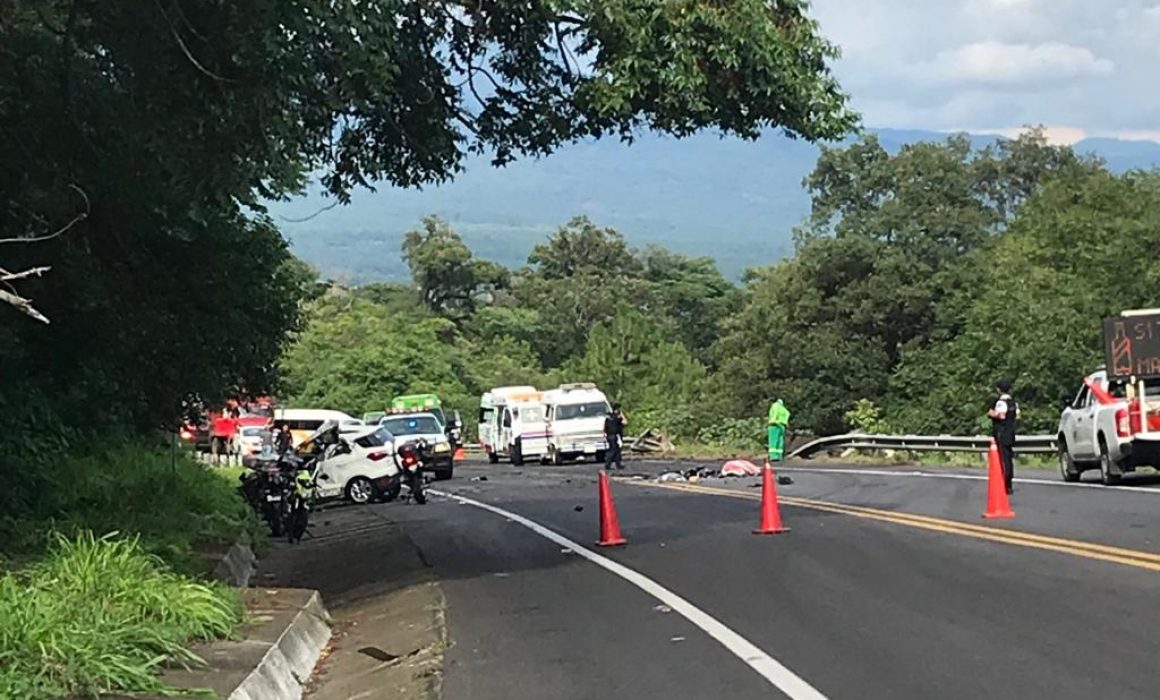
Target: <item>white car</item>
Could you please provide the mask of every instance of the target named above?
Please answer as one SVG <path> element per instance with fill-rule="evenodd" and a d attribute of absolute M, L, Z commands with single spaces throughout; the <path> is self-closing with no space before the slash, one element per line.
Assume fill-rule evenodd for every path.
<path fill-rule="evenodd" d="M 249 456 L 254 456 L 262 454 L 264 445 L 268 443 L 272 444 L 270 431 L 266 428 L 261 426 L 244 426 L 239 428 L 236 444 L 238 453 L 244 457 Z"/>
<path fill-rule="evenodd" d="M 452 448 L 443 426 L 435 414 L 427 412 L 389 414 L 380 420 L 378 425 L 389 431 L 394 437 L 396 444 L 424 439 L 433 446 L 433 461 L 428 467 L 437 479 L 449 479 L 453 477 L 454 465 Z"/>
<path fill-rule="evenodd" d="M 343 498 L 357 504 L 363 504 L 378 500 L 390 501 L 398 496 L 400 489 L 400 472 L 394 460 L 394 436 L 382 426 L 369 426 L 355 433 L 334 435 L 333 421 L 313 435 L 308 442 L 316 441 L 326 432 L 330 432 L 316 468 L 316 496 L 322 500 Z"/>

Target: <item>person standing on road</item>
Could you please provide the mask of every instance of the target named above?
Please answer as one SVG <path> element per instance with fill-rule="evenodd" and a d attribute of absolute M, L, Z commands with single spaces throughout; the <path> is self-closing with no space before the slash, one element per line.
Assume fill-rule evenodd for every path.
<path fill-rule="evenodd" d="M 768 415 L 768 459 L 772 462 L 781 461 L 784 456 L 784 438 L 790 417 L 790 413 L 784 404 L 782 399 L 778 398 L 771 404 Z"/>
<path fill-rule="evenodd" d="M 1006 379 L 1002 379 L 995 384 L 999 394 L 987 414 L 992 421 L 992 434 L 997 444 L 1002 465 L 1007 494 L 1013 494 L 1014 458 L 1014 449 L 1016 434 L 1016 422 L 1020 414 L 1019 406 L 1010 393 L 1011 389 L 1011 382 Z"/>
<path fill-rule="evenodd" d="M 619 404 L 613 404 L 610 412 L 606 417 L 604 425 L 604 433 L 607 444 L 604 469 L 608 470 L 614 462 L 618 470 L 623 470 L 622 457 L 622 440 L 624 427 L 628 420 L 621 410 Z"/>

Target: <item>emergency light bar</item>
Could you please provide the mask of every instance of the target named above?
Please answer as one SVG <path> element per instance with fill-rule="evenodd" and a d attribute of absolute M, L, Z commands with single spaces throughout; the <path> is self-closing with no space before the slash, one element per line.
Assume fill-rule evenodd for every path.
<path fill-rule="evenodd" d="M 589 390 L 596 389 L 596 384 L 589 382 L 582 382 L 578 383 L 569 383 L 560 385 L 559 389 L 565 392 L 575 390 Z"/>

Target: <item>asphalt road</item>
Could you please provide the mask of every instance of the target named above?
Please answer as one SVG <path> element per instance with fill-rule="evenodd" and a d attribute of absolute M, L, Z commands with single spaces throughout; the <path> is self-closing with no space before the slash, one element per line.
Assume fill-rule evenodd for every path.
<path fill-rule="evenodd" d="M 758 515 L 758 479 L 718 480 L 675 486 L 619 474 L 612 487 L 628 546 L 597 549 L 596 471 L 592 465 L 524 468 L 465 464 L 454 480 L 433 485 L 447 494 L 424 506 L 393 504 L 341 509 L 320 515 L 319 536 L 291 552 L 281 547 L 267 582 L 321 588 L 328 601 L 370 595 L 392 585 L 390 552 L 377 551 L 375 532 L 390 522 L 400 523 L 443 584 L 451 644 L 445 656 L 443 696 L 449 700 L 533 700 L 599 698 L 798 698 L 931 700 L 1027 698 L 1127 700 L 1160 696 L 1150 661 L 1160 652 L 1160 613 L 1151 607 L 1160 579 L 1160 488 L 1151 482 L 1123 489 L 1062 485 L 1049 474 L 1030 474 L 1016 484 L 1013 521 L 983 521 L 986 487 L 980 472 L 913 474 L 911 469 L 784 468 L 795 483 L 779 487 L 787 535 L 752 536 Z M 603 566 L 547 537 L 564 537 L 608 559 Z M 655 476 L 666 464 L 629 465 L 628 475 Z M 543 528 L 460 501 L 454 495 L 499 508 Z M 655 596 L 657 587 L 691 606 L 666 605 Z"/>

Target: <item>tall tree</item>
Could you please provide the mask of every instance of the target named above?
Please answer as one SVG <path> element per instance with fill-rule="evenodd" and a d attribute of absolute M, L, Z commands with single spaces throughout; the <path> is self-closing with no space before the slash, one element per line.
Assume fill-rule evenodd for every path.
<path fill-rule="evenodd" d="M 1007 226 L 1012 210 L 1047 182 L 1101 171 L 1099 163 L 1076 158 L 1068 149 L 1049 146 L 1038 131 L 1015 140 L 976 150 L 964 136 L 954 136 L 943 142 L 908 145 L 892 156 L 871 136 L 842 149 L 824 149 L 816 167 L 805 183 L 812 196 L 811 216 L 796 233 L 797 247 L 794 261 L 750 278 L 749 302 L 732 322 L 716 353 L 725 367 L 732 367 L 738 395 L 781 393 L 815 403 L 819 396 L 827 399 L 797 414 L 825 432 L 842 429 L 845 413 L 859 399 L 883 396 L 903 354 L 914 348 L 938 345 L 959 334 L 982 280 L 978 257 L 986 245 Z"/>
<path fill-rule="evenodd" d="M 948 343 L 916 349 L 905 355 L 889 390 L 888 420 L 914 430 L 970 432 L 986 428 L 982 407 L 996 380 L 1005 376 L 1014 380 L 1028 430 L 1052 431 L 1058 418 L 1058 398 L 1074 392 L 1081 378 L 1102 362 L 1101 319 L 1125 309 L 1160 306 L 1160 268 L 1155 263 L 1155 251 L 1160 249 L 1160 175 L 1132 173 L 1121 177 L 1100 173 L 1058 180 L 1030 198 L 1005 234 L 979 262 L 984 276 L 977 296 L 966 313 L 963 331 Z"/>
<path fill-rule="evenodd" d="M 412 230 L 407 233 L 402 244 L 403 256 L 411 270 L 413 282 L 424 305 L 437 315 L 451 319 L 462 319 L 473 312 L 480 297 L 489 294 L 499 287 L 506 285 L 509 277 L 508 270 L 495 263 L 475 258 L 469 248 L 447 223 L 436 217 L 428 217 L 423 220 L 423 231 Z"/>
<path fill-rule="evenodd" d="M 737 290 L 720 272 L 712 259 L 707 257 L 693 258 L 673 253 L 659 246 L 649 246 L 639 256 L 644 268 L 644 279 L 651 283 L 661 311 L 676 324 L 679 339 L 700 358 L 707 359 L 707 351 L 719 334 L 721 323 L 731 312 L 738 299 Z"/>
<path fill-rule="evenodd" d="M 537 277 L 548 280 L 559 280 L 585 273 L 600 276 L 613 277 L 625 275 L 638 275 L 644 270 L 623 236 L 615 229 L 598 227 L 586 217 L 575 217 L 550 236 L 546 243 L 536 245 L 529 254 L 528 261 Z"/>
<path fill-rule="evenodd" d="M 0 171 L 0 240 L 23 240 L 0 251 L 0 288 L 8 302 L 30 299 L 53 324 L 42 329 L 0 300 L 1 328 L 18 318 L 27 326 L 3 348 L 1 390 L 19 398 L 9 376 L 43 376 L 46 390 L 84 393 L 95 375 L 108 390 L 93 392 L 110 411 L 166 424 L 185 391 L 221 395 L 234 381 L 258 382 L 270 369 L 297 307 L 296 292 L 282 282 L 285 252 L 268 221 L 252 215 L 262 201 L 299 192 L 311 173 L 342 203 L 354 187 L 381 182 L 410 187 L 450 178 L 469 152 L 487 153 L 500 165 L 522 155 L 541 155 L 574 140 L 655 129 L 679 135 L 710 127 L 749 137 L 770 126 L 812 140 L 841 136 L 856 121 L 827 65 L 837 51 L 821 38 L 802 1 L 743 0 L 725 4 L 701 1 L 663 5 L 626 0 L 594 5 L 584 2 L 485 3 L 333 0 L 160 0 L 146 3 L 21 1 L 0 4 L 0 162 L 17 165 Z M 47 276 L 11 278 L 47 266 Z"/>

